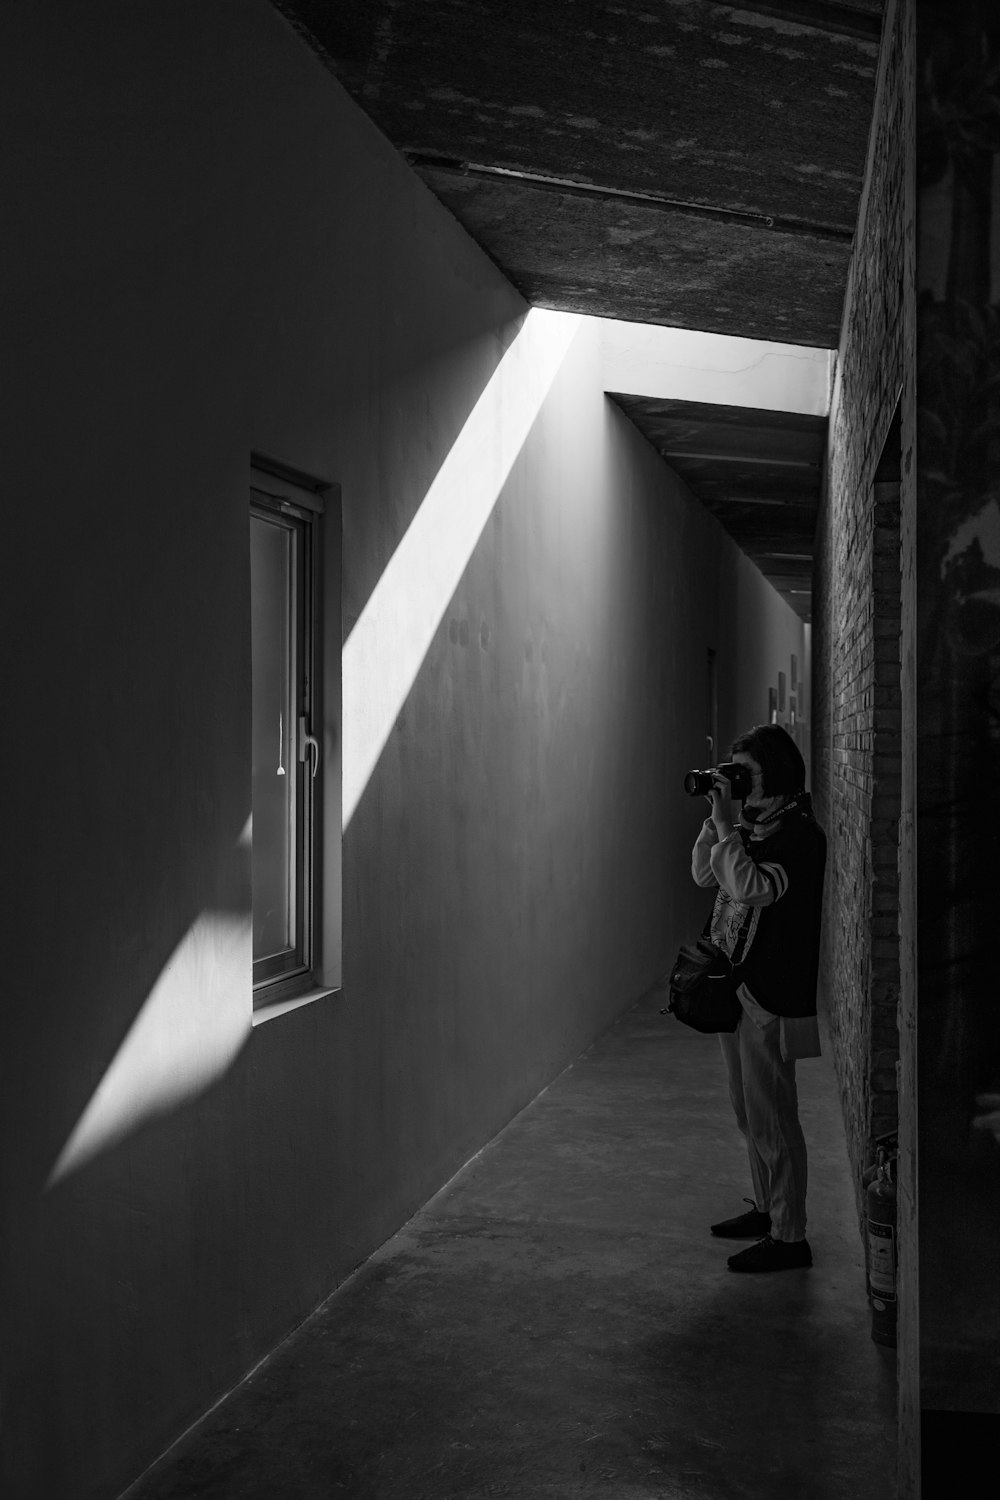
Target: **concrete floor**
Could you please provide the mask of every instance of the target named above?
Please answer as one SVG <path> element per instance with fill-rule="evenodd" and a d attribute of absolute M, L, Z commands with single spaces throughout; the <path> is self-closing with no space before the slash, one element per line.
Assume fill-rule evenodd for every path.
<path fill-rule="evenodd" d="M 234 1393 L 127 1493 L 130 1500 L 471 1500 L 504 1495 L 516 1500 L 771 1500 L 858 1500 L 895 1495 L 895 1355 L 870 1342 L 863 1262 L 831 1056 L 799 1063 L 801 1114 L 810 1152 L 810 1269 L 757 1277 L 729 1273 L 725 1257 L 740 1247 L 710 1237 L 707 1223 L 740 1211 L 751 1190 L 741 1142 L 730 1114 L 718 1045 L 659 1015 L 652 996 L 634 1009 L 505 1130 Z"/>

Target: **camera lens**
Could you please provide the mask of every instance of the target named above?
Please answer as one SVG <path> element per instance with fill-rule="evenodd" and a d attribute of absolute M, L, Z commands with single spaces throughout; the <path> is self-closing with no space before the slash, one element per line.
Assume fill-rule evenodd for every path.
<path fill-rule="evenodd" d="M 712 791 L 713 785 L 712 777 L 708 772 L 699 770 L 691 770 L 684 777 L 684 791 L 691 796 L 708 794 Z"/>

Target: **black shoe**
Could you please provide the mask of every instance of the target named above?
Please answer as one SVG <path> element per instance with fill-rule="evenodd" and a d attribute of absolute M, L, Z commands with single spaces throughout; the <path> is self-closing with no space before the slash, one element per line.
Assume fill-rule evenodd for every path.
<path fill-rule="evenodd" d="M 767 1272 L 810 1267 L 812 1263 L 811 1251 L 807 1241 L 789 1242 L 777 1241 L 767 1235 L 756 1244 L 730 1257 L 727 1262 L 730 1270 L 738 1272 Z"/>
<path fill-rule="evenodd" d="M 771 1227 L 771 1219 L 769 1213 L 758 1210 L 752 1200 L 742 1200 L 751 1204 L 750 1210 L 736 1217 L 710 1226 L 710 1231 L 715 1236 L 734 1239 L 743 1238 L 757 1238 L 768 1233 Z"/>

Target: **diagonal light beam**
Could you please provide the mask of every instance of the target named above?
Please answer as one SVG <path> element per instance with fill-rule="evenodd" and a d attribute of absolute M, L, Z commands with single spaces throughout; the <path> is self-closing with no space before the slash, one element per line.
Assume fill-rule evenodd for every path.
<path fill-rule="evenodd" d="M 459 434 L 349 636 L 343 650 L 343 829 L 347 829 L 474 549 L 582 321 L 580 316 L 534 308 L 528 314 Z"/>

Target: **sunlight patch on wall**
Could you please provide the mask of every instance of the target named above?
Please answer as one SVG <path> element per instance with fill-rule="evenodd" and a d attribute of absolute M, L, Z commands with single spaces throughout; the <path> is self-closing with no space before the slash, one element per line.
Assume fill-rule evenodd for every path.
<path fill-rule="evenodd" d="M 251 1034 L 252 920 L 248 902 L 247 911 L 204 911 L 195 920 L 166 963 L 130 1029 L 56 1161 L 46 1185 L 48 1189 L 149 1122 L 204 1091 L 229 1068 Z M 236 847 L 249 856 L 251 824 L 248 819 Z"/>
<path fill-rule="evenodd" d="M 343 651 L 343 828 L 347 829 L 480 536 L 582 321 L 580 316 L 534 308 L 528 312 L 519 331 L 473 409 L 350 634 Z"/>

